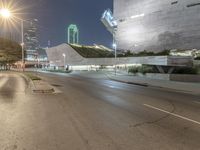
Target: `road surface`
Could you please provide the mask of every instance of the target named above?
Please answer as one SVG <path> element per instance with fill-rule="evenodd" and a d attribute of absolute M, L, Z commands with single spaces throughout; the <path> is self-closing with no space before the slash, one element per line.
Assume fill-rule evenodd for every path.
<path fill-rule="evenodd" d="M 185 94 L 139 86 L 125 84 L 108 80 L 103 76 L 95 73 L 79 75 L 78 74 L 66 75 L 58 75 L 41 73 L 40 76 L 46 81 L 57 88 L 60 92 L 53 94 L 32 94 L 25 78 L 19 74 L 13 73 L 0 73 L 0 149 L 5 150 L 200 150 L 200 97 Z"/>

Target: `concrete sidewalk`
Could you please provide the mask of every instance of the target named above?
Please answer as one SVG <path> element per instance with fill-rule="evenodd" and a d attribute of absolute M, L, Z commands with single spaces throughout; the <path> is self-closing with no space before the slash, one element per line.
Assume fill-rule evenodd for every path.
<path fill-rule="evenodd" d="M 200 95 L 200 83 L 191 83 L 179 82 L 171 81 L 159 80 L 153 79 L 142 77 L 135 76 L 131 75 L 122 75 L 117 74 L 116 76 L 112 73 L 107 74 L 107 75 L 109 79 L 117 81 L 131 84 L 135 84 L 145 86 L 150 86 L 160 88 L 164 88 L 170 90 L 174 90 L 172 91 L 187 93 L 196 95 Z"/>

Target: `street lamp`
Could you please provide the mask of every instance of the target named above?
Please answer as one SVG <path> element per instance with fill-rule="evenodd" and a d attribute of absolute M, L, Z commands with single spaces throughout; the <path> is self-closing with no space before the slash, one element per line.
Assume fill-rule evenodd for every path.
<path fill-rule="evenodd" d="M 66 59 L 66 55 L 67 54 L 63 53 L 64 61 L 64 69 L 65 71 L 66 61 L 65 63 Z"/>
<path fill-rule="evenodd" d="M 21 19 L 13 16 L 12 12 L 8 9 L 7 8 L 3 8 L 1 9 L 0 10 L 0 14 L 3 18 L 8 19 L 12 17 L 16 18 L 17 19 L 21 22 L 21 40 L 22 54 L 22 65 L 23 73 L 25 68 L 24 55 L 24 20 Z"/>
<path fill-rule="evenodd" d="M 116 69 L 117 61 L 117 46 L 115 38 L 114 37 L 113 44 L 113 48 L 115 51 L 115 74 L 116 76 L 116 71 L 117 67 Z"/>
<path fill-rule="evenodd" d="M 0 11 L 1 16 L 4 18 L 10 18 L 12 14 L 11 13 L 8 9 L 4 8 L 3 7 Z"/>

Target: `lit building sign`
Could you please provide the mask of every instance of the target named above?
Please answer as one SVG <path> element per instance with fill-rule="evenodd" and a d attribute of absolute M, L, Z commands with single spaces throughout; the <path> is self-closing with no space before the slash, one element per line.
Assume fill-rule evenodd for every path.
<path fill-rule="evenodd" d="M 77 26 L 73 24 L 72 24 L 68 27 L 67 31 L 68 29 L 68 43 L 73 44 L 78 44 L 79 42 L 79 30 Z"/>

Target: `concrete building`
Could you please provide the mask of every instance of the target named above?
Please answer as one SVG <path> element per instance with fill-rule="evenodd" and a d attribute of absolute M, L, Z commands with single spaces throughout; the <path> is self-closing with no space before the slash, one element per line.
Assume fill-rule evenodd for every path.
<path fill-rule="evenodd" d="M 200 1 L 198 0 L 114 0 L 114 17 L 117 22 L 118 26 L 116 33 L 117 44 L 119 49 L 126 49 L 136 51 L 141 51 L 145 50 L 152 51 L 159 51 L 167 49 L 184 49 L 182 50 L 191 49 L 200 49 Z"/>
<path fill-rule="evenodd" d="M 70 67 L 70 69 L 75 70 L 89 70 L 96 67 L 97 68 L 101 66 L 113 66 L 116 64 L 119 66 L 128 66 L 145 64 L 148 65 L 154 65 L 158 66 L 160 70 L 162 70 L 161 66 L 172 66 L 170 67 L 177 66 L 192 66 L 192 59 L 191 57 L 171 56 L 158 56 L 138 57 L 125 57 L 117 58 L 115 61 L 115 58 L 87 58 L 82 56 L 74 49 L 68 44 L 61 44 L 61 45 L 47 49 L 46 50 L 49 62 L 51 67 L 62 68 L 63 68 L 64 64 L 66 65 L 65 68 Z"/>

